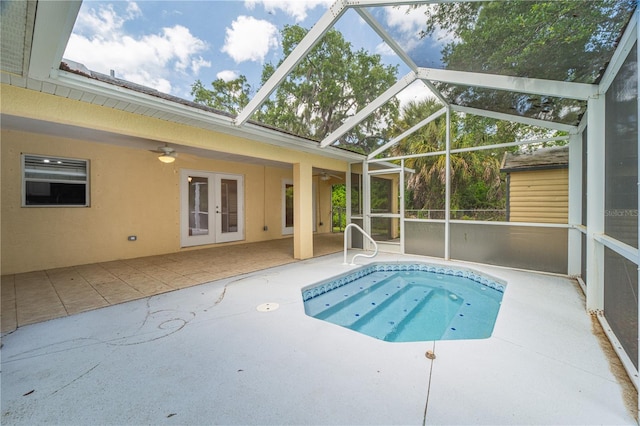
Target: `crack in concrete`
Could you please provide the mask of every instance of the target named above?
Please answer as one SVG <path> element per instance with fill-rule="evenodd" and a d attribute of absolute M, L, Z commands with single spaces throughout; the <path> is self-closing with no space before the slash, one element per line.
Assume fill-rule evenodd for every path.
<path fill-rule="evenodd" d="M 77 377 L 76 378 L 65 385 L 59 388 L 50 394 L 49 396 L 52 396 L 66 388 L 70 386 L 90 373 L 98 367 L 102 363 L 99 363 L 94 366 Z"/>

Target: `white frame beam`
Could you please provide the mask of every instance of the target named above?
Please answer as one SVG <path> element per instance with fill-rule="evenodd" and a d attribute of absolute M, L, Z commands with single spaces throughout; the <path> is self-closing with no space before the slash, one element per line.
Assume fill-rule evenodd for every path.
<path fill-rule="evenodd" d="M 370 178 L 368 166 L 366 159 L 362 163 L 362 187 L 361 196 L 363 208 L 363 229 L 367 235 L 371 235 L 371 222 L 370 183 Z M 363 238 L 363 249 L 368 250 L 371 244 L 367 238 Z"/>
<path fill-rule="evenodd" d="M 368 160 L 375 158 L 379 154 L 385 151 L 389 148 L 396 144 L 403 139 L 407 137 L 423 127 L 432 121 L 438 118 L 447 112 L 447 108 L 445 107 L 433 114 L 428 117 L 404 132 L 398 136 L 392 139 L 384 145 L 371 153 L 367 157 Z"/>
<path fill-rule="evenodd" d="M 455 105 L 451 105 L 452 111 L 482 116 L 495 119 L 514 122 L 528 125 L 532 125 L 553 130 L 561 131 L 569 133 L 574 133 L 578 132 L 578 128 L 576 126 L 526 117 L 510 114 L 478 109 L 470 107 Z"/>
<path fill-rule="evenodd" d="M 355 9 L 360 16 L 383 40 L 394 52 L 411 70 L 416 71 L 418 68 L 417 64 L 412 59 L 406 52 L 388 33 L 379 23 L 367 9 L 359 7 Z"/>
<path fill-rule="evenodd" d="M 587 128 L 587 171 L 588 175 L 587 184 L 587 245 L 586 249 L 587 275 L 588 280 L 586 298 L 587 311 L 601 313 L 604 308 L 604 246 L 596 240 L 596 236 L 604 233 L 604 219 L 605 215 L 604 206 L 605 182 L 605 96 L 600 96 L 589 100 L 588 105 L 589 114 Z"/>
<path fill-rule="evenodd" d="M 575 134 L 570 136 L 569 147 L 568 191 L 568 222 L 570 226 L 568 233 L 568 260 L 567 271 L 569 276 L 579 276 L 581 273 L 581 266 L 582 232 L 575 226 L 580 226 L 582 221 L 582 158 L 583 154 L 582 145 L 582 134 Z"/>
<path fill-rule="evenodd" d="M 450 152 L 452 154 L 482 150 L 503 148 L 507 147 L 525 145 L 564 140 L 568 140 L 570 136 L 559 136 L 559 137 L 539 139 L 515 141 L 514 142 L 488 145 L 481 145 L 470 147 L 451 149 Z M 424 153 L 382 158 L 378 159 L 371 159 L 367 161 L 370 163 L 388 162 L 390 161 L 406 159 L 444 155 L 446 154 L 446 150 L 442 151 L 436 151 Z"/>
<path fill-rule="evenodd" d="M 37 6 L 29 64 L 28 76 L 38 80 L 45 80 L 55 74 L 59 68 L 67 42 L 71 34 L 82 3 L 80 0 L 65 0 L 63 1 L 38 1 Z"/>
<path fill-rule="evenodd" d="M 486 88 L 521 93 L 542 95 L 563 98 L 586 100 L 598 94 L 598 85 L 550 80 L 529 78 L 461 71 L 448 70 L 429 68 L 418 68 L 418 78 L 427 80 L 459 85 Z"/>
<path fill-rule="evenodd" d="M 416 79 L 414 71 L 409 73 L 397 81 L 394 85 L 389 88 L 374 100 L 355 114 L 346 120 L 342 125 L 327 136 L 325 138 L 320 144 L 321 147 L 325 147 L 330 145 L 336 141 L 354 127 L 364 120 L 376 110 L 409 85 Z"/>
<path fill-rule="evenodd" d="M 360 16 L 383 40 L 406 65 L 415 72 L 419 68 L 413 60 L 397 42 L 389 34 L 379 23 L 366 8 L 359 7 L 355 9 Z M 423 81 L 423 82 L 438 100 L 445 105 L 448 105 L 448 101 L 444 97 L 435 87 L 431 81 Z"/>
<path fill-rule="evenodd" d="M 444 235 L 445 239 L 444 250 L 444 260 L 450 260 L 450 223 L 451 221 L 450 216 L 451 208 L 450 204 L 451 198 L 451 163 L 450 159 L 451 155 L 451 109 L 448 105 L 446 109 L 446 140 L 445 151 L 446 160 L 445 171 L 446 175 L 445 180 L 445 230 Z"/>
<path fill-rule="evenodd" d="M 319 42 L 326 32 L 330 30 L 338 19 L 345 13 L 346 9 L 343 1 L 338 0 L 333 4 L 309 31 L 302 40 L 286 58 L 269 79 L 264 84 L 243 110 L 238 115 L 235 120 L 234 124 L 238 126 L 244 124 L 251 116 L 267 99 L 293 69 L 297 64 L 301 62 L 310 50 Z"/>

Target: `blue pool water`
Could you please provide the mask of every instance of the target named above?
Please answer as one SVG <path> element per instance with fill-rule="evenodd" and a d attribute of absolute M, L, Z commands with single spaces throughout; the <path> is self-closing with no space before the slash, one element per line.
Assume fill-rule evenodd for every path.
<path fill-rule="evenodd" d="M 487 338 L 491 335 L 497 317 L 505 287 L 504 283 L 469 270 L 454 269 L 425 264 L 380 264 L 376 263 L 328 281 L 303 289 L 303 300 L 307 315 L 342 326 L 384 341 L 399 342 Z"/>

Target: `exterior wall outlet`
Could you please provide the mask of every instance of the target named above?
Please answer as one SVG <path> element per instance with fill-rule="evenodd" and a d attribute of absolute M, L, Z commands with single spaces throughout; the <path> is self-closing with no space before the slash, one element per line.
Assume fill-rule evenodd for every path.
<path fill-rule="evenodd" d="M 131 235 L 127 237 L 128 241 L 135 241 L 137 240 L 137 236 L 135 235 Z"/>
<path fill-rule="evenodd" d="M 265 225 L 264 224 L 263 231 L 268 231 L 268 227 L 269 226 Z"/>

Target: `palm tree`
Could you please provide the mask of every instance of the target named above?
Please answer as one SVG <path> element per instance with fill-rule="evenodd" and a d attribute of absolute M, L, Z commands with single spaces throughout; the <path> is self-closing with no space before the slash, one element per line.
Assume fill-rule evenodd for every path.
<path fill-rule="evenodd" d="M 504 184 L 499 171 L 503 150 L 498 151 L 494 150 L 467 152 L 450 155 L 451 209 L 504 208 Z M 405 160 L 405 166 L 414 169 L 415 173 L 407 179 L 408 209 L 437 209 L 441 210 L 445 208 L 446 160 L 445 154 L 426 157 L 413 158 Z M 431 122 L 390 149 L 391 155 L 396 156 L 411 154 L 444 151 L 446 138 L 446 120 L 444 116 Z M 451 134 L 452 146 L 460 147 L 491 143 L 496 143 L 496 134 L 490 135 L 486 128 L 496 125 L 480 117 L 462 117 L 451 114 Z M 404 107 L 400 118 L 390 133 L 390 137 L 395 137 L 443 107 L 434 97 L 417 102 L 411 102 Z M 500 139 L 509 138 L 503 133 L 509 133 L 513 139 L 517 127 L 512 126 L 500 133 Z"/>

